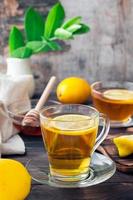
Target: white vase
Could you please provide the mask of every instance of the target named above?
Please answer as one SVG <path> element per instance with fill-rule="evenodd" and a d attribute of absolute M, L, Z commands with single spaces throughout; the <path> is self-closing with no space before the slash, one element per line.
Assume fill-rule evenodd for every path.
<path fill-rule="evenodd" d="M 30 74 L 30 80 L 31 78 L 30 85 L 28 85 L 29 90 L 28 93 L 29 91 L 29 96 L 32 97 L 34 93 L 35 89 L 35 83 L 33 75 L 31 68 L 31 63 L 29 58 L 24 59 L 16 58 L 7 58 L 7 75 L 16 76 L 28 75 L 29 76 Z"/>

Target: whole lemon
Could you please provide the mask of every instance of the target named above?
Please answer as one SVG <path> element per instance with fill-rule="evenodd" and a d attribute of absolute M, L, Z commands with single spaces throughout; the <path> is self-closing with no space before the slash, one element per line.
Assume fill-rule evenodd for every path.
<path fill-rule="evenodd" d="M 61 81 L 57 87 L 57 92 L 56 90 L 58 100 L 62 102 L 63 103 L 83 103 L 88 100 L 90 93 L 90 87 L 89 83 L 85 80 L 81 78 L 77 77 L 69 77 Z"/>
<path fill-rule="evenodd" d="M 23 200 L 26 198 L 30 191 L 31 185 L 31 177 L 26 169 L 20 162 L 10 159 L 0 159 L 0 200 Z"/>

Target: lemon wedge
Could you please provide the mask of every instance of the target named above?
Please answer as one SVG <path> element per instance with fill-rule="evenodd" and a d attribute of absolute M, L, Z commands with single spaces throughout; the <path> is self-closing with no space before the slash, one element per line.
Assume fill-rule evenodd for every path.
<path fill-rule="evenodd" d="M 120 157 L 125 157 L 133 153 L 133 135 L 125 135 L 123 136 L 117 137 L 113 139 L 113 141 L 116 146 L 118 150 L 118 152 Z"/>
<path fill-rule="evenodd" d="M 106 90 L 103 94 L 104 97 L 111 100 L 123 100 L 121 101 L 133 99 L 133 91 L 124 89 L 109 89 L 111 90 Z"/>

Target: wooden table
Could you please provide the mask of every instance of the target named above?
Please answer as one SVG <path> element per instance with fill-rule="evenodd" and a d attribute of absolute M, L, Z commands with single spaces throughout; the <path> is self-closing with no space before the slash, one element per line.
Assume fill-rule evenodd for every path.
<path fill-rule="evenodd" d="M 133 200 L 133 175 L 129 174 L 131 175 L 126 174 L 116 171 L 115 175 L 111 178 L 105 182 L 95 186 L 83 188 L 71 189 L 54 188 L 47 185 L 42 185 L 37 183 L 33 181 L 32 183 L 32 187 L 31 192 L 29 196 L 26 200 Z M 42 137 L 34 137 L 21 135 L 25 143 L 26 147 L 26 154 L 22 156 L 11 156 L 9 157 L 18 160 L 24 164 L 26 164 L 30 159 L 34 158 L 39 155 L 43 155 L 45 153 L 43 145 Z M 113 131 L 114 133 L 125 132 L 125 131 L 124 127 L 123 129 L 115 129 L 111 130 L 111 134 Z M 50 98 L 51 99 L 56 100 L 55 96 L 53 93 Z M 38 94 L 33 98 L 39 98 Z"/>
<path fill-rule="evenodd" d="M 32 183 L 32 187 L 31 192 L 27 200 L 133 200 L 133 176 L 122 173 L 121 173 L 117 171 L 113 177 L 105 182 L 95 186 L 85 188 L 69 189 L 63 189 L 51 187 L 46 185 L 42 185 L 35 182 Z M 22 156 L 11 156 L 11 158 L 16 159 L 20 161 L 25 164 L 26 164 L 28 160 L 45 153 L 44 150 L 43 146 L 42 139 L 41 137 L 36 137 L 22 136 L 25 142 L 26 148 L 26 155 Z"/>

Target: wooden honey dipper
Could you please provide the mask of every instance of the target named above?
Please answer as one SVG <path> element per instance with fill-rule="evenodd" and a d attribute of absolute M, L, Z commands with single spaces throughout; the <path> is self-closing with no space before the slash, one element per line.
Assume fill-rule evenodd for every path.
<path fill-rule="evenodd" d="M 47 100 L 47 99 L 49 96 L 52 90 L 54 85 L 55 85 L 56 77 L 54 76 L 52 76 L 49 81 L 42 94 L 37 104 L 34 109 L 31 109 L 25 116 L 22 122 L 22 125 L 27 126 L 33 126 L 33 125 L 39 118 L 39 112 Z"/>

